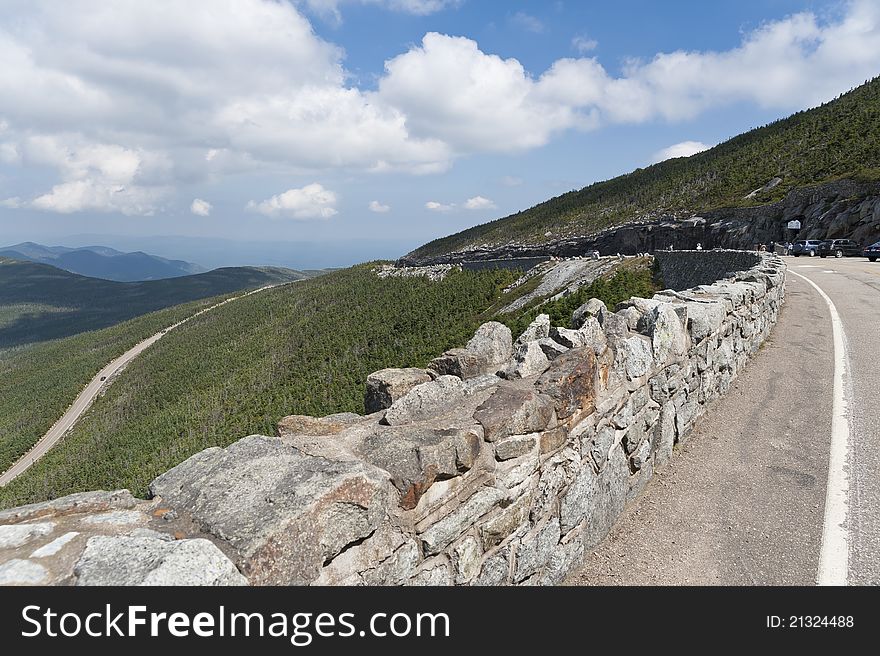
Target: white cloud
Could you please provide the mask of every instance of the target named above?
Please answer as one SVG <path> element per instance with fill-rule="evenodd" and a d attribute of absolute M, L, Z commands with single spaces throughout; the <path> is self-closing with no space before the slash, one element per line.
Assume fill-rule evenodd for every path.
<path fill-rule="evenodd" d="M 464 207 L 469 210 L 477 210 L 494 209 L 498 206 L 491 200 L 480 195 L 470 198 L 465 202 Z"/>
<path fill-rule="evenodd" d="M 389 205 L 380 203 L 379 201 L 374 200 L 369 203 L 369 211 L 376 213 L 387 213 L 391 209 Z"/>
<path fill-rule="evenodd" d="M 572 46 L 578 53 L 583 54 L 595 50 L 598 46 L 598 41 L 585 35 L 576 35 L 572 40 Z"/>
<path fill-rule="evenodd" d="M 434 201 L 429 201 L 424 204 L 427 210 L 438 212 L 443 212 L 443 213 L 451 211 L 455 208 L 455 204 L 445 204 Z"/>
<path fill-rule="evenodd" d="M 291 189 L 280 194 L 258 203 L 254 201 L 249 202 L 246 209 L 257 212 L 271 218 L 286 218 L 302 220 L 313 219 L 328 219 L 338 213 L 335 207 L 337 200 L 336 193 L 326 189 L 320 183 L 313 183 L 302 188 Z"/>
<path fill-rule="evenodd" d="M 658 163 L 672 158 L 687 157 L 709 149 L 711 146 L 698 141 L 684 141 L 670 146 L 655 153 L 652 158 L 652 163 Z"/>
<path fill-rule="evenodd" d="M 512 22 L 524 30 L 535 33 L 542 33 L 546 31 L 546 27 L 542 21 L 536 17 L 521 11 L 519 11 L 510 18 Z"/>
<path fill-rule="evenodd" d="M 0 201 L 0 206 L 8 208 L 15 209 L 22 207 L 23 203 L 19 197 L 12 197 Z"/>
<path fill-rule="evenodd" d="M 301 2 L 313 12 L 322 16 L 329 17 L 337 21 L 341 21 L 340 6 L 344 4 L 353 4 L 357 3 L 375 5 L 394 11 L 417 15 L 428 15 L 460 5 L 463 0 L 301 0 Z"/>
<path fill-rule="evenodd" d="M 212 204 L 210 202 L 197 198 L 192 201 L 190 208 L 191 213 L 199 216 L 206 217 L 210 215 L 213 208 Z"/>
<path fill-rule="evenodd" d="M 430 173 L 447 170 L 458 156 L 474 153 L 520 152 L 540 147 L 567 130 L 592 130 L 605 124 L 687 120 L 716 107 L 746 102 L 784 113 L 821 103 L 877 74 L 880 57 L 880 4 L 874 0 L 851 0 L 831 19 L 804 12 L 771 22 L 743 35 L 739 45 L 726 51 L 674 51 L 626 64 L 621 75 L 612 75 L 593 57 L 560 59 L 544 71 L 529 71 L 517 60 L 484 52 L 472 39 L 429 33 L 418 44 L 387 61 L 377 89 L 358 86 L 344 66 L 344 51 L 316 35 L 299 4 L 261 0 L 121 0 L 111 3 L 94 0 L 7 0 L 0 32 L 0 162 L 54 171 L 46 191 L 20 203 L 62 213 L 84 210 L 147 214 L 157 211 L 182 183 L 220 179 L 233 173 L 266 169 L 292 174 L 340 170 Z M 441 0 L 358 0 L 416 14 L 425 14 L 458 4 Z M 330 0 L 311 0 L 311 5 L 335 8 L 341 4 Z M 590 39 L 572 42 L 583 53 Z"/>
<path fill-rule="evenodd" d="M 522 178 L 514 176 L 505 176 L 501 178 L 501 184 L 508 187 L 515 187 L 520 186 L 525 182 Z"/>

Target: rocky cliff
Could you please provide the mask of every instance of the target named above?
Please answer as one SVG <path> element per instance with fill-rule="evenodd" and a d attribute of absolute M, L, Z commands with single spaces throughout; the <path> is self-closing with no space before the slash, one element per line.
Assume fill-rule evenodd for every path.
<path fill-rule="evenodd" d="M 225 449 L 210 447 L 152 481 L 150 500 L 133 499 L 126 491 L 86 493 L 0 513 L 0 584 L 390 585 L 514 585 L 559 583 L 606 534 L 626 505 L 667 461 L 712 400 L 727 391 L 734 377 L 770 333 L 784 299 L 785 264 L 772 254 L 749 254 L 754 266 L 721 280 L 684 291 L 665 290 L 650 299 L 632 298 L 612 311 L 594 298 L 574 313 L 570 326 L 555 326 L 542 314 L 517 339 L 500 323 L 483 324 L 466 346 L 443 353 L 426 369 L 385 369 L 367 380 L 366 415 L 290 416 L 279 422 L 277 436 L 248 436 Z M 711 278 L 726 276 L 733 259 L 704 252 L 670 254 L 667 267 L 689 268 L 696 259 Z"/>
<path fill-rule="evenodd" d="M 804 239 L 850 238 L 866 246 L 880 239 L 880 184 L 843 180 L 822 185 L 793 190 L 781 201 L 764 206 L 713 210 L 697 216 L 690 214 L 661 215 L 654 219 L 635 222 L 581 237 L 535 244 L 512 244 L 496 247 L 485 247 L 427 257 L 404 256 L 398 264 L 408 266 L 514 258 L 550 256 L 570 257 L 596 250 L 603 254 L 626 254 L 649 253 L 671 248 L 678 250 L 695 249 L 699 243 L 704 249 L 753 249 L 755 245 Z M 787 225 L 792 220 L 800 220 L 802 228 L 797 231 L 788 230 Z"/>

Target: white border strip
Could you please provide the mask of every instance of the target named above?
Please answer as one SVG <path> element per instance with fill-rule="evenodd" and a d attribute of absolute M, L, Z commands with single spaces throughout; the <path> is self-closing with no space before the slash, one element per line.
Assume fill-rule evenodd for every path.
<path fill-rule="evenodd" d="M 846 392 L 845 382 L 849 366 L 846 339 L 841 319 L 832 300 L 816 283 L 804 276 L 793 271 L 788 271 L 807 282 L 820 294 L 827 304 L 831 317 L 834 351 L 833 400 L 830 454 L 821 549 L 817 578 L 817 585 L 848 585 L 848 532 L 846 526 L 848 511 L 849 481 L 847 470 L 848 451 L 850 438 L 849 407 Z"/>

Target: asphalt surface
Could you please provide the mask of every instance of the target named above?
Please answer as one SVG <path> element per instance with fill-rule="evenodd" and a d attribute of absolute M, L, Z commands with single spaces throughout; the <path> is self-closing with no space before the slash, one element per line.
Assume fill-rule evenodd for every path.
<path fill-rule="evenodd" d="M 824 510 L 828 479 L 835 357 L 829 308 L 819 293 L 800 277 L 788 275 L 786 303 L 771 337 L 741 374 L 727 396 L 714 402 L 670 463 L 654 477 L 642 494 L 630 505 L 604 542 L 586 557 L 582 568 L 566 581 L 571 585 L 815 585 L 824 530 Z M 790 270 L 811 279 L 830 297 L 842 319 L 847 345 L 848 364 L 844 390 L 849 411 L 847 519 L 844 524 L 848 547 L 848 584 L 880 584 L 880 393 L 878 324 L 880 320 L 880 264 L 856 259 L 785 258 Z"/>
<path fill-rule="evenodd" d="M 63 415 L 35 445 L 21 458 L 0 476 L 0 487 L 5 486 L 28 469 L 69 432 L 94 401 L 134 359 L 168 333 L 198 316 L 241 298 L 275 287 L 276 286 L 266 286 L 226 300 L 213 306 L 208 307 L 177 323 L 170 326 L 142 341 L 104 367 L 86 386 Z"/>

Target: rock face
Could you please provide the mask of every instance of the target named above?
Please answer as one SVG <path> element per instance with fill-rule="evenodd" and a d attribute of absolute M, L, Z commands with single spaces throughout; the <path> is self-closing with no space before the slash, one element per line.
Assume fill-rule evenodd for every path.
<path fill-rule="evenodd" d="M 413 368 L 397 369 L 389 368 L 374 373 L 367 377 L 365 400 L 365 411 L 369 414 L 389 408 L 396 401 L 405 395 L 416 386 L 425 383 L 429 382 L 433 379 L 426 370 Z"/>
<path fill-rule="evenodd" d="M 154 537 L 112 536 L 94 536 L 88 540 L 84 553 L 76 565 L 77 585 L 167 586 L 172 585 L 203 586 L 224 585 L 246 585 L 247 581 L 223 553 L 210 541 L 203 539 L 186 539 L 178 541 Z"/>
<path fill-rule="evenodd" d="M 393 426 L 408 424 L 432 419 L 446 412 L 453 404 L 463 402 L 467 393 L 467 389 L 459 377 L 444 374 L 435 380 L 417 385 L 407 394 L 393 403 L 385 414 L 383 422 Z"/>
<path fill-rule="evenodd" d="M 455 349 L 434 361 L 433 373 L 422 370 L 384 370 L 370 376 L 366 415 L 290 416 L 279 422 L 279 437 L 249 436 L 224 449 L 207 448 L 152 482 L 153 499 L 141 502 L 124 491 L 89 493 L 0 512 L 0 584 L 385 585 L 538 585 L 559 583 L 609 531 L 626 506 L 669 459 L 711 401 L 728 390 L 733 379 L 770 333 L 784 299 L 785 267 L 781 259 L 765 253 L 748 270 L 684 291 L 665 290 L 650 299 L 630 298 L 613 312 L 593 300 L 577 310 L 569 329 L 539 317 L 516 341 L 501 324 L 484 324 L 465 348 Z M 706 251 L 679 254 L 681 268 L 728 272 L 730 258 Z"/>
<path fill-rule="evenodd" d="M 489 322 L 481 326 L 465 348 L 453 349 L 432 361 L 430 368 L 441 375 L 451 375 L 466 380 L 498 372 L 510 359 L 513 352 L 513 341 L 509 328 L 497 322 Z"/>
<path fill-rule="evenodd" d="M 408 255 L 398 262 L 410 266 L 495 260 L 538 256 L 577 257 L 595 249 L 605 254 L 616 253 L 630 255 L 663 251 L 673 247 L 676 251 L 696 249 L 698 243 L 704 249 L 754 250 L 755 245 L 810 239 L 850 238 L 864 246 L 880 240 L 880 184 L 841 180 L 814 186 L 794 189 L 782 200 L 768 205 L 711 210 L 696 217 L 692 212 L 663 213 L 587 236 L 540 243 L 512 243 L 499 246 L 477 247 L 462 251 L 433 256 Z M 802 228 L 796 232 L 787 229 L 788 222 L 795 219 L 801 222 Z M 726 270 L 732 272 L 749 267 L 745 266 Z"/>
<path fill-rule="evenodd" d="M 369 536 L 385 518 L 390 493 L 387 473 L 361 461 L 336 462 L 306 454 L 276 438 L 251 436 L 224 449 L 211 448 L 198 454 L 154 480 L 150 490 L 179 514 L 189 516 L 203 531 L 227 542 L 235 551 L 234 560 L 252 584 L 278 583 L 295 585 L 308 583 L 317 577 L 323 564 L 337 555 L 347 546 Z"/>

